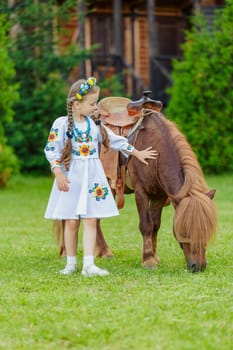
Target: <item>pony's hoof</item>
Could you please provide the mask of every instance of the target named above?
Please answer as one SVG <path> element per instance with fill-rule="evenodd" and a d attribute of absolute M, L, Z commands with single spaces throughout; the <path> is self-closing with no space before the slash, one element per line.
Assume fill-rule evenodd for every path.
<path fill-rule="evenodd" d="M 114 257 L 114 255 L 110 252 L 111 253 L 107 253 L 103 255 L 102 256 L 103 259 L 113 259 Z"/>
<path fill-rule="evenodd" d="M 146 269 L 154 269 L 158 264 L 159 266 L 159 258 L 155 257 L 157 258 L 152 257 L 154 258 L 147 259 L 147 260 L 143 262 L 143 267 Z"/>
<path fill-rule="evenodd" d="M 96 252 L 95 256 L 101 258 L 105 259 L 109 259 L 114 258 L 114 254 L 109 250 L 102 252 L 98 251 L 100 252 Z"/>

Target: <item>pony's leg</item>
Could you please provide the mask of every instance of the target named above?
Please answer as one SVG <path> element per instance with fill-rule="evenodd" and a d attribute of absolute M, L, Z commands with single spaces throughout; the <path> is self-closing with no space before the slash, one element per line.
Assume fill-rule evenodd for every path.
<path fill-rule="evenodd" d="M 159 264 L 155 257 L 155 252 L 154 243 L 152 239 L 153 225 L 151 214 L 149 207 L 149 201 L 145 193 L 142 193 L 142 191 L 138 191 L 137 193 L 135 190 L 136 203 L 139 216 L 139 226 L 143 239 L 143 240 L 142 263 L 144 268 L 152 268 Z"/>
<path fill-rule="evenodd" d="M 150 203 L 150 207 L 151 217 L 153 222 L 152 241 L 153 250 L 155 261 L 156 259 L 156 264 L 160 264 L 160 260 L 158 256 L 157 255 L 157 239 L 158 231 L 160 227 L 161 221 L 161 217 L 162 209 L 164 205 L 164 202 L 162 202 L 154 201 Z"/>
<path fill-rule="evenodd" d="M 109 258 L 113 257 L 114 256 L 107 244 L 104 237 L 101 227 L 100 223 L 100 219 L 98 219 L 97 222 L 97 235 L 96 240 L 95 255 L 96 257 Z"/>

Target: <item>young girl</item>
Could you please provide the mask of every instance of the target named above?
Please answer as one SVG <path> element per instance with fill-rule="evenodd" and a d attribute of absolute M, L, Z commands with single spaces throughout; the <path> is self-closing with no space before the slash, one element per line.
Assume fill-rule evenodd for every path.
<path fill-rule="evenodd" d="M 66 266 L 60 273 L 68 275 L 77 271 L 77 249 L 78 231 L 81 218 L 83 223 L 83 259 L 82 276 L 104 276 L 110 274 L 107 270 L 97 267 L 94 263 L 94 255 L 96 239 L 96 228 L 97 218 L 104 218 L 114 216 L 119 214 L 100 160 L 98 147 L 99 143 L 128 155 L 136 156 L 142 163 L 147 164 L 146 159 L 155 159 L 158 153 L 150 148 L 139 151 L 128 143 L 126 138 L 116 135 L 110 130 L 102 125 L 98 125 L 89 117 L 97 114 L 97 102 L 99 94 L 99 88 L 96 84 L 96 78 L 91 77 L 86 80 L 80 79 L 72 85 L 68 94 L 67 107 L 68 116 L 60 117 L 55 120 L 51 129 L 45 151 L 46 158 L 50 163 L 55 178 L 45 215 L 46 219 L 63 220 L 64 224 L 64 238 L 66 254 Z"/>

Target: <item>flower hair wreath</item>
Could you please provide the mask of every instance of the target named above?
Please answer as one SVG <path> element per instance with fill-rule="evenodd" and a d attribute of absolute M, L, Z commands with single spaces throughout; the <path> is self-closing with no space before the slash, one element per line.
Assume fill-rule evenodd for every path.
<path fill-rule="evenodd" d="M 84 82 L 86 83 L 82 83 L 80 86 L 79 92 L 76 95 L 77 100 L 81 101 L 83 99 L 83 95 L 84 97 L 90 89 L 91 88 L 96 85 L 96 78 L 94 77 L 90 77 Z"/>

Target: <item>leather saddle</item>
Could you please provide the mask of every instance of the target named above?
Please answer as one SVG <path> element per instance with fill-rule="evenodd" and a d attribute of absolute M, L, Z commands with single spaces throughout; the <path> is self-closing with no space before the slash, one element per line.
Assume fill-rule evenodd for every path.
<path fill-rule="evenodd" d="M 141 99 L 136 101 L 133 101 L 125 97 L 107 97 L 102 99 L 98 104 L 99 114 L 99 118 L 104 125 L 105 125 L 118 135 L 127 137 L 129 133 L 142 115 L 142 109 L 145 108 L 152 109 L 158 111 L 162 110 L 162 102 L 150 99 L 148 96 L 152 91 L 145 91 Z M 105 146 L 101 145 L 100 156 L 101 161 L 110 186 L 114 196 L 117 198 L 117 205 L 120 210 L 124 205 L 124 196 L 126 172 L 126 158 L 119 152 L 114 151 L 110 149 L 106 151 Z"/>

